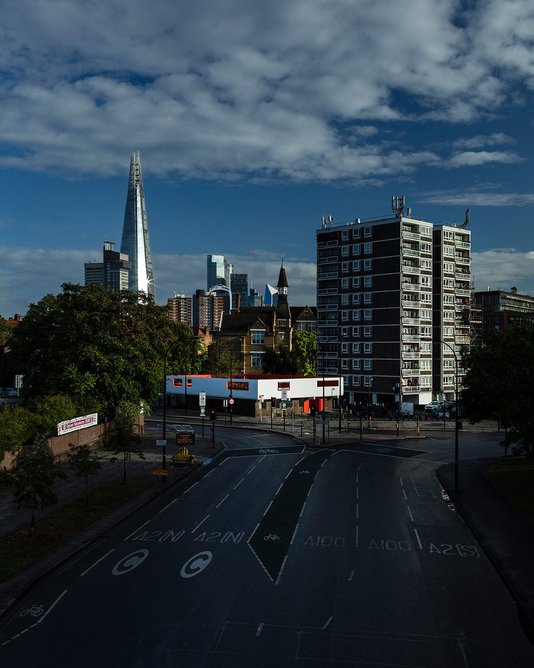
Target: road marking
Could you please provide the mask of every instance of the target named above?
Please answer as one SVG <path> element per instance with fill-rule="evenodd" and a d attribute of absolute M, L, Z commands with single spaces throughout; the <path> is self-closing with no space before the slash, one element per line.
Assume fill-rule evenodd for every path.
<path fill-rule="evenodd" d="M 256 638 L 260 637 L 262 629 L 263 629 L 264 624 L 265 623 L 261 622 L 258 627 L 256 634 Z"/>
<path fill-rule="evenodd" d="M 195 533 L 195 531 L 210 517 L 209 513 L 204 519 L 199 522 L 192 531 L 191 533 Z"/>
<path fill-rule="evenodd" d="M 405 490 L 403 486 L 402 488 L 402 492 L 405 500 L 409 499 L 408 498 Z"/>
<path fill-rule="evenodd" d="M 85 575 L 110 554 L 114 551 L 111 549 L 82 573 L 81 572 L 80 577 L 82 577 Z"/>
<path fill-rule="evenodd" d="M 416 528 L 414 528 L 414 531 L 417 539 L 418 545 L 420 550 L 424 549 L 423 548 L 419 534 Z"/>
<path fill-rule="evenodd" d="M 216 506 L 216 508 L 219 508 L 225 501 L 230 495 L 231 494 L 227 494 Z"/>
<path fill-rule="evenodd" d="M 147 525 L 150 521 L 149 519 L 148 521 L 147 521 L 141 525 L 128 536 L 123 540 L 127 541 L 128 540 L 142 528 Z"/>
<path fill-rule="evenodd" d="M 254 464 L 247 473 L 247 475 L 251 475 L 249 474 L 253 472 L 252 471 L 256 468 L 256 464 Z"/>
<path fill-rule="evenodd" d="M 240 484 L 244 481 L 244 478 L 242 478 L 233 488 L 234 490 L 238 488 Z"/>
<path fill-rule="evenodd" d="M 330 616 L 323 626 L 321 630 L 325 630 L 331 622 L 333 620 L 333 616 Z"/>
<path fill-rule="evenodd" d="M 195 486 L 199 484 L 200 481 L 197 481 L 187 489 L 184 491 L 184 495 L 191 491 Z"/>
<path fill-rule="evenodd" d="M 164 512 L 166 510 L 178 500 L 177 498 L 173 500 L 162 509 L 160 510 L 158 514 L 160 514 Z"/>
<path fill-rule="evenodd" d="M 194 577 L 201 573 L 210 563 L 213 557 L 213 553 L 206 551 L 197 554 L 190 558 L 183 566 L 180 572 L 182 578 L 186 579 Z"/>
<path fill-rule="evenodd" d="M 410 506 L 407 506 L 408 511 L 411 521 L 414 522 L 414 519 Z"/>
<path fill-rule="evenodd" d="M 356 506 L 356 518 L 358 521 L 359 517 L 359 503 L 357 503 Z"/>
<path fill-rule="evenodd" d="M 359 525 L 356 525 L 355 540 L 355 547 L 358 548 L 359 546 Z"/>
<path fill-rule="evenodd" d="M 348 581 L 352 581 L 354 574 L 354 570 L 352 570 L 348 579 Z"/>

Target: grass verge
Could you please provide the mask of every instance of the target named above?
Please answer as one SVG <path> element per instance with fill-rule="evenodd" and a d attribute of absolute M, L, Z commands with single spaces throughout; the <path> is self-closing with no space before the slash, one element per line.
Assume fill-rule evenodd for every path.
<path fill-rule="evenodd" d="M 486 477 L 503 495 L 515 508 L 529 519 L 534 521 L 534 496 L 531 491 L 534 489 L 534 461 L 514 458 L 489 465 L 485 468 L 484 473 Z"/>
<path fill-rule="evenodd" d="M 21 573 L 29 567 L 54 552 L 60 546 L 71 540 L 95 523 L 109 515 L 118 508 L 154 486 L 154 482 L 145 476 L 127 478 L 126 485 L 119 481 L 113 481 L 102 485 L 90 491 L 88 504 L 84 495 L 69 503 L 56 508 L 36 521 L 35 536 L 28 525 L 0 538 L 0 583 L 5 582 Z"/>

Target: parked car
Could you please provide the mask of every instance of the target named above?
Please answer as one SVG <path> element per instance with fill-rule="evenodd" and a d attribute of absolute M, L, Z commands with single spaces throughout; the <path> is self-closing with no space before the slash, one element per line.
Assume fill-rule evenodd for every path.
<path fill-rule="evenodd" d="M 440 409 L 443 407 L 444 403 L 443 401 L 434 400 L 427 404 L 426 404 L 424 408 L 425 412 L 432 413 L 436 410 Z"/>

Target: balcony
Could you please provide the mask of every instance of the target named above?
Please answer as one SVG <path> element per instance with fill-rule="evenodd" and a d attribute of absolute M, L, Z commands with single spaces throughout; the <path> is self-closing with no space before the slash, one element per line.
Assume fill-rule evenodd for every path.
<path fill-rule="evenodd" d="M 470 297 L 471 295 L 471 290 L 467 289 L 463 289 L 457 288 L 455 291 L 456 295 L 460 297 Z"/>
<path fill-rule="evenodd" d="M 455 244 L 456 247 L 470 250 L 471 248 L 471 243 L 469 242 L 460 241 L 456 241 Z"/>
<path fill-rule="evenodd" d="M 418 308 L 422 305 L 419 299 L 411 299 L 404 297 L 403 296 L 402 303 L 403 307 L 408 308 Z"/>
<path fill-rule="evenodd" d="M 404 228 L 403 229 L 402 234 L 402 238 L 405 239 L 409 239 L 417 241 L 419 241 L 420 237 L 420 233 L 418 232 L 409 231 Z"/>
<path fill-rule="evenodd" d="M 404 360 L 417 360 L 421 357 L 419 352 L 407 352 L 403 351 L 401 355 L 401 359 Z"/>
<path fill-rule="evenodd" d="M 420 338 L 419 334 L 404 334 L 404 332 L 401 336 L 401 342 L 404 343 L 412 342 L 419 343 L 420 339 Z"/>
<path fill-rule="evenodd" d="M 402 289 L 409 292 L 419 292 L 421 286 L 417 283 L 402 283 Z"/>
<path fill-rule="evenodd" d="M 470 264 L 471 261 L 471 257 L 467 255 L 456 254 L 455 257 L 456 263 L 465 264 Z"/>
<path fill-rule="evenodd" d="M 409 317 L 402 317 L 402 324 L 405 325 L 413 325 L 417 326 L 420 325 L 420 320 L 419 318 Z"/>
<path fill-rule="evenodd" d="M 421 273 L 421 268 L 417 265 L 403 264 L 402 269 L 403 274 L 409 273 L 410 274 L 417 274 L 417 275 Z"/>
<path fill-rule="evenodd" d="M 420 254 L 418 250 L 413 250 L 409 248 L 405 248 L 403 247 L 402 251 L 402 255 L 408 257 L 419 257 Z"/>

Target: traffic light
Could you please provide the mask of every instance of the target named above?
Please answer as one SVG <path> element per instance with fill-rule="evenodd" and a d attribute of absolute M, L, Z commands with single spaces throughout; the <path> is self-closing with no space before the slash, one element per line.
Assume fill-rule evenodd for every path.
<path fill-rule="evenodd" d="M 274 408 L 276 407 L 276 399 L 275 397 L 271 397 L 271 407 Z"/>
<path fill-rule="evenodd" d="M 317 416 L 316 415 L 316 408 L 315 406 L 311 406 L 310 409 L 310 415 L 313 417 Z"/>
<path fill-rule="evenodd" d="M 216 419 L 216 410 L 214 409 L 210 409 L 210 420 L 215 421 Z"/>

